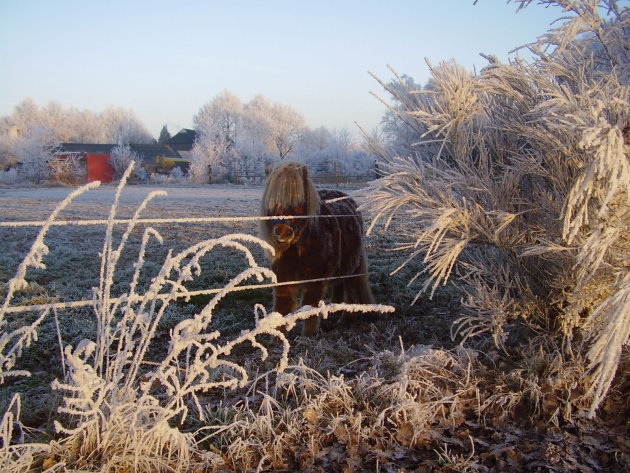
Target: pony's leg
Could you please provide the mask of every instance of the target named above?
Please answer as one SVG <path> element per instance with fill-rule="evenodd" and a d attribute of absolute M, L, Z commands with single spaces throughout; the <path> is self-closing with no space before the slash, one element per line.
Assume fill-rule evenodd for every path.
<path fill-rule="evenodd" d="M 358 298 L 358 293 L 355 287 L 357 283 L 353 280 L 357 278 L 351 278 L 343 282 L 343 296 L 344 298 L 343 302 L 350 304 L 359 303 Z M 347 311 L 343 311 L 339 320 L 339 325 L 344 328 L 348 328 L 353 325 L 356 320 L 356 314 Z"/>
<path fill-rule="evenodd" d="M 364 304 L 374 304 L 375 300 L 369 284 L 369 277 L 367 273 L 367 260 L 364 250 L 361 257 L 361 262 L 356 272 L 356 276 L 348 279 L 343 283 L 346 300 L 347 303 Z M 340 322 L 343 327 L 348 327 L 353 324 L 357 316 L 356 314 L 344 312 L 341 317 Z M 376 315 L 372 313 L 361 316 L 367 320 L 373 321 Z"/>
<path fill-rule="evenodd" d="M 297 310 L 297 286 L 287 285 L 285 286 L 278 286 L 274 288 L 274 311 L 281 313 L 283 315 L 287 315 Z"/>
<path fill-rule="evenodd" d="M 332 303 L 353 303 L 353 296 L 351 292 L 351 287 L 347 280 L 338 283 L 333 287 L 332 298 Z M 345 328 L 349 327 L 354 320 L 354 315 L 343 310 L 340 314 L 339 322 L 337 322 Z"/>
<path fill-rule="evenodd" d="M 315 283 L 310 283 L 305 286 L 302 304 L 305 305 L 309 305 L 313 307 L 317 307 L 319 303 L 324 297 L 326 289 L 326 284 L 323 282 L 319 282 Z M 307 336 L 314 336 L 319 332 L 320 316 L 314 316 L 304 321 L 302 335 Z"/>
<path fill-rule="evenodd" d="M 340 282 L 335 282 L 337 283 L 330 285 L 332 286 L 331 295 L 331 303 L 338 304 L 345 303 L 347 299 L 345 295 L 344 285 Z M 330 322 L 322 327 L 322 329 L 327 331 L 333 329 L 335 325 L 332 320 Z M 344 312 L 342 311 L 337 313 L 341 318 Z M 337 319 L 334 321 L 338 323 Z"/>

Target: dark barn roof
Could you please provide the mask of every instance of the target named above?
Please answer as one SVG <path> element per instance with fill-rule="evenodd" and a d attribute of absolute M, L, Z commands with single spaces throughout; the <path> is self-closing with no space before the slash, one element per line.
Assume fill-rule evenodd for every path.
<path fill-rule="evenodd" d="M 157 157 L 163 157 L 170 158 L 181 159 L 181 157 L 177 151 L 171 147 L 167 145 L 151 144 L 141 144 L 139 145 L 129 145 L 131 149 L 141 156 L 142 156 L 144 162 L 145 161 L 154 162 Z"/>
<path fill-rule="evenodd" d="M 173 136 L 167 141 L 167 145 L 171 146 L 175 149 L 180 150 L 188 150 L 192 149 L 195 140 L 197 136 L 197 132 L 194 130 L 185 128 Z"/>
<path fill-rule="evenodd" d="M 177 151 L 168 145 L 152 144 L 130 144 L 129 147 L 133 151 L 146 163 L 154 163 L 157 157 L 162 157 L 180 159 L 182 158 Z M 62 143 L 59 148 L 58 152 L 63 153 L 109 154 L 111 154 L 113 148 L 118 145 L 112 144 L 94 144 L 72 143 Z"/>
<path fill-rule="evenodd" d="M 111 149 L 117 145 L 107 144 L 93 144 L 71 143 L 62 143 L 59 147 L 58 152 L 63 153 L 79 153 L 102 154 L 111 154 Z"/>

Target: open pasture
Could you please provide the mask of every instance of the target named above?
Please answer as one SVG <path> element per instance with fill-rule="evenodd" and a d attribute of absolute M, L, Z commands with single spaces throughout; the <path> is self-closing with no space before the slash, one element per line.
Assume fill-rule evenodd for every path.
<path fill-rule="evenodd" d="M 127 292 L 134 270 L 144 229 L 150 225 L 162 236 L 162 244 L 154 239 L 149 242 L 139 286 L 147 286 L 157 274 L 169 250 L 175 253 L 207 239 L 216 238 L 232 233 L 258 235 L 258 222 L 254 220 L 239 220 L 185 223 L 181 219 L 239 217 L 252 218 L 258 215 L 262 187 L 235 186 L 227 185 L 154 187 L 131 184 L 123 189 L 115 218 L 130 219 L 138 207 L 151 192 L 164 191 L 167 195 L 154 197 L 139 217 L 151 221 L 137 225 L 125 246 L 114 279 L 113 296 Z M 312 346 L 322 341 L 308 343 L 298 337 L 299 329 L 290 333 L 295 357 L 312 357 L 311 367 L 334 370 L 369 354 L 376 340 L 382 349 L 421 344 L 449 344 L 449 324 L 456 315 L 457 302 L 446 293 L 436 295 L 435 301 L 410 305 L 415 289 L 406 289 L 410 268 L 392 277 L 388 274 L 400 264 L 402 256 L 390 251 L 395 239 L 392 235 L 377 232 L 366 240 L 370 269 L 370 279 L 377 302 L 395 305 L 397 313 L 383 316 L 373 324 L 362 324 L 346 331 L 334 330 L 336 320 L 325 321 L 321 338 L 331 342 L 335 348 L 313 351 Z M 43 259 L 46 268 L 29 269 L 27 273 L 28 288 L 17 295 L 10 305 L 33 305 L 54 302 L 86 301 L 84 306 L 58 310 L 61 343 L 74 346 L 83 339 L 94 339 L 96 326 L 91 305 L 92 289 L 99 286 L 101 260 L 106 224 L 96 223 L 89 225 L 68 224 L 51 227 L 44 240 L 50 251 Z M 40 341 L 26 351 L 20 363 L 39 376 L 25 380 L 18 379 L 4 387 L 4 403 L 8 402 L 8 395 L 33 385 L 39 395 L 25 399 L 28 426 L 43 427 L 51 421 L 52 400 L 48 398 L 50 381 L 61 376 L 60 349 L 54 318 L 48 317 L 39 332 Z M 59 187 L 46 188 L 6 188 L 0 190 L 0 213 L 2 222 L 43 222 L 72 189 Z M 261 304 L 270 310 L 272 306 L 271 288 L 235 292 L 220 302 L 213 324 L 228 338 L 254 326 L 253 305 Z M 189 283 L 189 290 L 220 289 L 247 266 L 241 253 L 229 248 L 217 248 L 203 258 L 202 274 Z M 20 226 L 0 226 L 0 278 L 3 296 L 6 292 L 5 282 L 14 276 L 16 269 L 29 250 L 40 228 L 35 225 Z M 102 186 L 79 195 L 58 217 L 57 221 L 107 220 L 117 189 L 113 186 Z M 168 343 L 169 331 L 178 321 L 199 311 L 210 297 L 202 295 L 170 306 L 162 322 L 156 340 Z M 35 312 L 9 313 L 9 320 L 16 324 L 35 318 Z M 266 256 L 256 245 L 249 245 L 256 260 L 261 266 L 269 266 Z M 127 225 L 121 224 L 114 227 L 113 243 L 117 244 Z M 161 347 L 157 344 L 151 348 L 159 359 Z M 350 345 L 342 343 L 347 336 L 355 337 Z M 404 329 L 399 323 L 404 316 Z"/>
<path fill-rule="evenodd" d="M 269 371 L 275 369 L 283 348 L 269 339 L 269 357 L 263 360 L 258 350 L 245 342 L 229 353 L 229 360 L 246 370 L 253 383 L 237 390 L 214 389 L 197 398 L 206 420 L 191 415 L 180 427 L 182 434 L 196 432 L 200 440 L 190 448 L 191 461 L 209 471 L 248 471 L 264 460 L 272 471 L 305 468 L 311 471 L 336 471 L 349 464 L 356 471 L 371 471 L 382 459 L 407 472 L 422 464 L 444 467 L 432 471 L 496 471 L 487 465 L 521 467 L 531 463 L 554 465 L 556 454 L 569 455 L 572 461 L 609 466 L 611 471 L 622 471 L 627 458 L 627 444 L 616 428 L 600 430 L 595 424 L 578 434 L 532 417 L 533 424 L 513 421 L 511 417 L 525 407 L 521 384 L 527 373 L 504 363 L 494 366 L 500 356 L 491 345 L 478 345 L 479 351 L 456 349 L 450 337 L 451 323 L 462 314 L 458 290 L 448 286 L 437 290 L 432 300 L 423 298 L 411 305 L 419 285 L 406 286 L 418 269 L 413 263 L 391 276 L 405 256 L 392 250 L 402 243 L 404 222 L 397 222 L 386 232 L 378 229 L 366 239 L 371 284 L 377 303 L 395 306 L 396 312 L 343 330 L 336 327 L 334 316 L 322 323 L 322 332 L 315 338 L 300 337 L 298 328 L 290 333 L 289 371 L 278 386 Z M 14 393 L 22 397 L 22 424 L 34 429 L 24 440 L 47 442 L 55 437 L 53 423 L 60 418 L 61 394 L 50 386 L 65 375 L 59 345 L 76 347 L 83 339 L 95 340 L 98 326 L 90 303 L 92 288 L 100 285 L 100 262 L 106 224 L 53 226 L 44 238 L 49 251 L 43 260 L 45 268 L 29 269 L 26 276 L 28 287 L 17 294 L 10 306 L 87 300 L 86 305 L 58 310 L 54 318 L 51 313 L 38 329 L 38 340 L 25 350 L 17 365 L 32 372 L 32 377 L 7 378 L 0 388 L 0 408 L 4 411 Z M 150 239 L 138 286 L 146 288 L 159 272 L 166 257 L 200 242 L 234 233 L 258 235 L 257 215 L 263 187 L 229 186 L 181 186 L 158 188 L 138 185 L 124 187 L 115 218 L 128 220 L 151 191 L 167 191 L 167 195 L 153 198 L 141 215 L 142 220 L 128 237 L 113 279 L 112 296 L 128 292 L 146 226 L 151 226 L 163 240 Z M 268 310 L 273 306 L 270 287 L 231 293 L 218 304 L 209 330 L 220 330 L 222 344 L 255 327 L 254 305 L 260 304 Z M 1 222 L 43 221 L 72 190 L 65 188 L 0 189 Z M 215 248 L 201 260 L 201 273 L 190 282 L 189 290 L 220 289 L 248 265 L 240 252 L 229 248 Z M 2 294 L 40 230 L 36 225 L 0 226 L 0 275 Z M 169 304 L 148 350 L 147 365 L 159 364 L 167 351 L 175 325 L 201 311 L 210 297 L 203 295 Z M 116 188 L 106 186 L 81 194 L 59 215 L 58 220 L 107 220 Z M 37 314 L 27 311 L 6 314 L 7 327 L 14 329 L 32 322 Z M 85 453 L 44 454 L 45 466 Z M 267 267 L 266 257 L 257 245 L 248 245 L 257 263 Z M 118 244 L 127 225 L 115 225 L 112 244 Z M 229 221 L 185 222 L 197 218 L 229 218 Z M 316 457 L 303 448 L 321 449 Z M 576 443 L 582 435 L 592 443 Z M 283 426 L 281 431 L 267 428 L 271 425 Z M 348 191 L 360 200 L 360 191 Z M 98 444 L 95 449 L 115 448 Z"/>

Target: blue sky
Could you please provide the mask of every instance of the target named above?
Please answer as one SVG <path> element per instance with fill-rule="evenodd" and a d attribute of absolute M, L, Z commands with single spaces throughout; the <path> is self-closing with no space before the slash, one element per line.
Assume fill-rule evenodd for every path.
<path fill-rule="evenodd" d="M 226 88 L 246 102 L 257 94 L 296 108 L 311 127 L 347 128 L 355 132 L 355 121 L 369 131 L 378 124 L 385 108 L 369 91 L 387 98 L 377 82 L 367 74 L 369 70 L 388 82 L 392 77 L 387 65 L 423 84 L 430 77 L 424 58 L 436 63 L 453 58 L 467 69 L 480 68 L 486 63 L 478 53 L 494 54 L 506 62 L 509 51 L 542 35 L 562 11 L 533 5 L 516 14 L 516 4 L 498 0 L 444 0 L 316 0 L 217 1 L 65 0 L 0 0 L 0 116 L 11 114 L 14 106 L 29 96 L 42 106 L 50 100 L 82 109 L 101 110 L 111 105 L 133 109 L 155 137 L 165 122 L 172 133 L 189 126 L 201 106 Z"/>

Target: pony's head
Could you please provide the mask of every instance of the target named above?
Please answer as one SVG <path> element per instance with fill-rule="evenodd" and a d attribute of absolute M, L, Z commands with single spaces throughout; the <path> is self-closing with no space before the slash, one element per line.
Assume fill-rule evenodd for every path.
<path fill-rule="evenodd" d="M 309 175 L 308 166 L 294 162 L 283 162 L 276 166 L 268 175 L 261 203 L 261 216 L 303 216 L 319 214 L 320 206 L 320 199 L 317 191 Z M 312 219 L 278 219 L 261 222 L 261 233 L 264 239 L 280 246 L 288 246 L 296 239 L 303 228 L 311 223 Z"/>
<path fill-rule="evenodd" d="M 279 215 L 315 215 L 319 213 L 320 200 L 316 189 L 309 176 L 308 166 L 295 162 L 282 162 L 273 168 L 267 177 L 265 190 L 261 202 L 261 214 L 266 216 Z"/>

